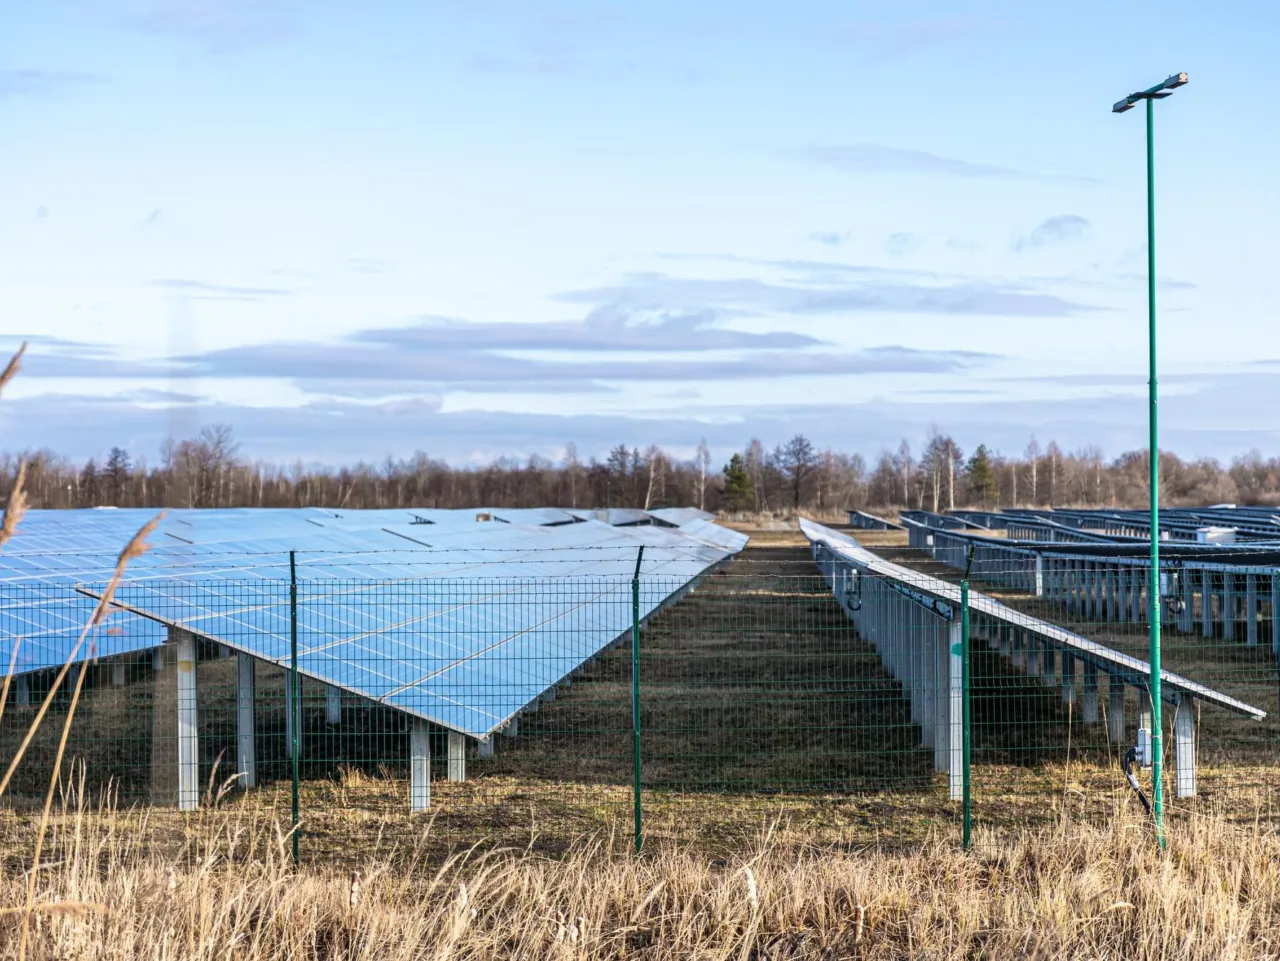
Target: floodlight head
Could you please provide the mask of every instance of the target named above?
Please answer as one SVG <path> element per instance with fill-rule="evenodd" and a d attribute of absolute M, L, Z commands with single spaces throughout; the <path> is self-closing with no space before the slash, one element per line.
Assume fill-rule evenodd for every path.
<path fill-rule="evenodd" d="M 1150 88 L 1133 93 L 1113 106 L 1113 113 L 1123 113 L 1135 106 L 1138 101 L 1145 100 L 1163 99 L 1171 95 L 1174 90 L 1188 82 L 1188 76 L 1186 72 L 1181 72 L 1170 76 L 1164 81 Z"/>

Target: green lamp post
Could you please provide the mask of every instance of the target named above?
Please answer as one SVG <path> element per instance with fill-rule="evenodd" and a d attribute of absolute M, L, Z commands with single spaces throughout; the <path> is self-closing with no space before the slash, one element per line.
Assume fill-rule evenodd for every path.
<path fill-rule="evenodd" d="M 1156 296 L 1154 190 L 1153 106 L 1156 100 L 1166 98 L 1188 81 L 1188 75 L 1184 72 L 1170 76 L 1159 84 L 1132 94 L 1112 106 L 1113 113 L 1122 113 L 1145 101 L 1146 136 L 1148 267 L 1150 525 L 1150 574 L 1148 598 L 1151 725 L 1152 808 L 1158 840 L 1164 844 L 1163 822 L 1161 683 L 1161 586 L 1159 562 L 1159 492 L 1156 321 Z"/>

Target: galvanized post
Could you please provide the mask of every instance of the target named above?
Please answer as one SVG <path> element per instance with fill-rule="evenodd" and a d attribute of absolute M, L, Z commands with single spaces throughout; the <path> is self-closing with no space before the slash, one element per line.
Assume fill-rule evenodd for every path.
<path fill-rule="evenodd" d="M 236 658 L 237 666 L 237 770 L 242 788 L 247 789 L 256 786 L 255 718 L 255 659 L 249 654 L 237 654 Z"/>
<path fill-rule="evenodd" d="M 1213 602 L 1213 574 L 1207 567 L 1201 570 L 1201 604 L 1202 638 L 1211 639 L 1214 635 Z"/>
<path fill-rule="evenodd" d="M 1223 582 L 1222 598 L 1223 636 L 1224 641 L 1234 641 L 1236 634 L 1237 595 L 1235 580 L 1235 572 L 1225 570 L 1222 576 Z"/>
<path fill-rule="evenodd" d="M 1245 642 L 1248 647 L 1256 646 L 1258 642 L 1257 608 L 1258 604 L 1256 577 L 1251 571 L 1244 574 L 1246 583 L 1245 596 L 1246 621 L 1245 634 Z"/>
<path fill-rule="evenodd" d="M 1271 578 L 1271 608 L 1270 617 L 1272 650 L 1276 658 L 1277 670 L 1277 703 L 1280 707 L 1280 572 L 1273 572 Z"/>
<path fill-rule="evenodd" d="M 643 839 L 642 804 L 641 799 L 641 770 L 642 766 L 640 712 L 640 606 L 639 579 L 644 548 L 642 544 L 638 549 L 636 564 L 632 582 L 632 697 L 634 770 L 633 775 L 634 825 L 634 847 L 636 855 L 641 852 Z"/>
<path fill-rule="evenodd" d="M 185 630 L 170 627 L 169 635 L 176 648 L 178 783 L 178 808 L 183 811 L 193 811 L 199 807 L 198 761 L 197 670 L 197 651 L 194 637 Z"/>
<path fill-rule="evenodd" d="M 290 583 L 290 653 L 291 699 L 286 708 L 293 720 L 291 749 L 292 761 L 292 856 L 295 868 L 299 860 L 299 768 L 301 715 L 300 708 L 300 681 L 298 673 L 298 651 L 296 553 L 290 550 L 289 555 Z"/>

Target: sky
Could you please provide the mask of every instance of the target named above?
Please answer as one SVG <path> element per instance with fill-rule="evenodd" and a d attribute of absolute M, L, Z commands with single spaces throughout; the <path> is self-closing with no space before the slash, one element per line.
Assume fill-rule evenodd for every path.
<path fill-rule="evenodd" d="M 502 456 L 600 455 L 616 444 L 663 446 L 687 457 L 704 437 L 718 458 L 758 436 L 769 447 L 796 433 L 870 458 L 905 437 L 918 447 L 932 426 L 1012 456 L 1035 437 L 1115 455 L 1147 443 L 1146 207 L 1143 112 L 1110 113 L 1124 95 L 1186 70 L 1191 82 L 1155 108 L 1161 444 L 1184 455 L 1228 458 L 1253 448 L 1280 453 L 1280 348 L 1275 251 L 1280 113 L 1267 95 L 1280 34 L 1280 6 L 1244 0 L 1222 8 L 1172 0 L 1159 8 L 1085 0 L 844 2 L 471 0 L 332 2 L 325 0 L 0 0 L 0 350 L 30 342 L 26 367 L 0 401 L 0 447 L 98 457 L 113 444 L 154 460 L 164 438 L 230 423 L 247 457 L 329 464 L 426 453 L 461 464 Z"/>

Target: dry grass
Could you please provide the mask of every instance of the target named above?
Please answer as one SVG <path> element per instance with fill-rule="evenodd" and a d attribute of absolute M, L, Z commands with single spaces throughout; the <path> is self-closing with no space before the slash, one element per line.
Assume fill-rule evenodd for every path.
<path fill-rule="evenodd" d="M 414 863 L 414 846 L 426 846 L 429 829 L 389 869 L 381 851 L 351 870 L 291 869 L 280 825 L 261 814 L 223 813 L 202 850 L 162 858 L 150 848 L 146 814 L 129 812 L 112 818 L 67 809 L 49 832 L 49 859 L 38 872 L 28 959 L 326 958 L 361 959 L 486 958 L 1029 958 L 1274 959 L 1280 951 L 1280 838 L 1268 831 L 1203 821 L 1175 834 L 1166 853 L 1153 848 L 1147 826 L 1123 819 L 1104 829 L 1062 825 L 1036 833 L 979 838 L 975 852 L 966 856 L 949 843 L 925 842 L 902 853 L 790 848 L 764 829 L 729 859 L 711 860 L 687 849 L 671 848 L 640 858 L 617 852 L 607 838 L 586 838 L 562 858 L 551 860 L 519 850 L 461 853 L 440 868 Z M 17 907 L 26 900 L 25 864 L 9 862 L 0 884 L 0 958 L 17 958 Z"/>

